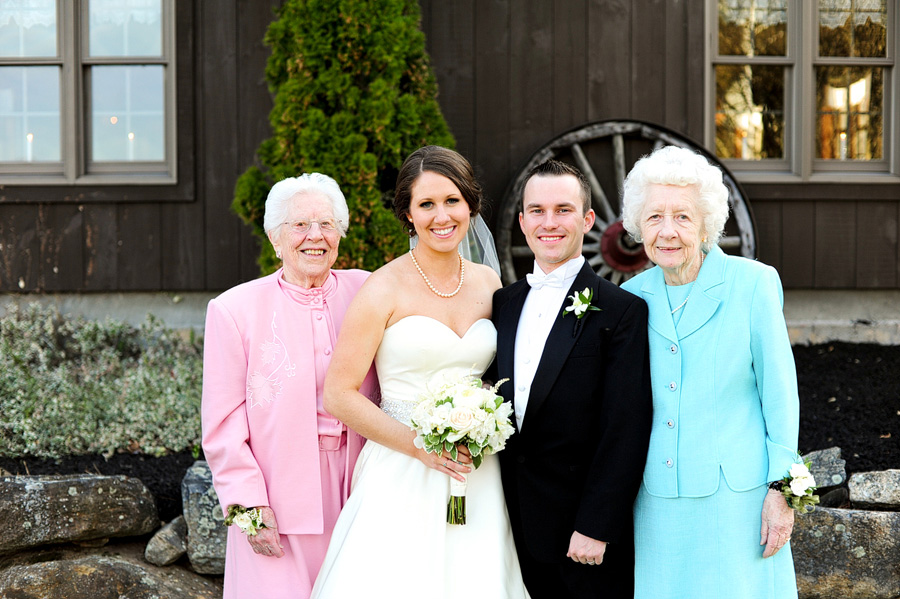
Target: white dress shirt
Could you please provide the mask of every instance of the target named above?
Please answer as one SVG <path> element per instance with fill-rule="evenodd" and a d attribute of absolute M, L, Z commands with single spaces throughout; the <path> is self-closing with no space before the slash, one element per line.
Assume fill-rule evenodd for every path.
<path fill-rule="evenodd" d="M 553 280 L 544 285 L 533 284 L 526 298 L 518 323 L 515 345 L 514 364 L 514 400 L 515 412 L 518 428 L 521 431 L 530 391 L 544 348 L 548 336 L 559 314 L 568 291 L 584 263 L 583 255 L 569 260 L 546 276 Z M 545 275 L 535 261 L 533 275 L 529 275 L 529 283 L 534 279 L 544 279 Z"/>

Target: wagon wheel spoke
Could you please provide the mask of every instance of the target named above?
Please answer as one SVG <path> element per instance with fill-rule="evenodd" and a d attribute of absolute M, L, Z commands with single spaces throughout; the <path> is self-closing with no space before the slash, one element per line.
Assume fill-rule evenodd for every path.
<path fill-rule="evenodd" d="M 572 154 L 576 162 L 578 167 L 585 176 L 589 183 L 592 191 L 593 198 L 599 206 L 605 222 L 610 223 L 616 220 L 616 215 L 611 206 L 605 193 L 596 176 L 581 147 L 578 143 L 573 143 L 571 147 Z"/>
<path fill-rule="evenodd" d="M 626 176 L 626 171 L 624 145 L 624 140 L 622 134 L 617 134 L 612 137 L 612 142 L 614 153 L 614 161 L 616 181 L 619 199 L 623 197 L 624 184 L 624 180 Z"/>
<path fill-rule="evenodd" d="M 719 240 L 718 244 L 723 250 L 730 249 L 740 249 L 742 241 L 739 236 L 722 236 Z"/>

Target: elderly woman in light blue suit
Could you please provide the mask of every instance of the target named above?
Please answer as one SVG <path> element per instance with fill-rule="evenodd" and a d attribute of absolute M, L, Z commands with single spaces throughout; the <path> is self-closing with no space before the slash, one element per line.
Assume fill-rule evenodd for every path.
<path fill-rule="evenodd" d="M 799 408 L 795 367 L 782 310 L 783 291 L 775 269 L 747 259 L 725 255 L 717 245 L 728 215 L 727 193 L 721 171 L 696 152 L 671 146 L 659 149 L 638 161 L 626 180 L 624 190 L 624 225 L 657 266 L 627 281 L 622 287 L 644 299 L 649 307 L 649 339 L 654 412 L 649 452 L 635 509 L 636 599 L 797 598 L 797 592 L 789 540 L 795 516 L 782 494 L 768 485 L 781 480 L 797 460 Z"/>

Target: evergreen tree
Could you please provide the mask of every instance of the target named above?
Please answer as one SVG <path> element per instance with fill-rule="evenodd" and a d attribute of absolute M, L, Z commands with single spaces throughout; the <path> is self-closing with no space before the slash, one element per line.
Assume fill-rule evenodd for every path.
<path fill-rule="evenodd" d="M 264 202 L 270 186 L 279 180 L 306 172 L 320 172 L 335 178 L 347 198 L 351 222 L 347 237 L 342 239 L 337 267 L 375 269 L 408 249 L 408 240 L 401 226 L 383 202 L 392 195 L 397 171 L 406 155 L 424 144 L 453 146 L 453 140 L 435 98 L 437 90 L 419 24 L 420 14 L 417 0 L 286 0 L 266 33 L 265 43 L 273 49 L 265 73 L 275 101 L 269 117 L 274 136 L 262 142 L 257 152 L 261 167 L 251 166 L 237 181 L 232 207 L 263 240 L 259 261 L 263 273 L 273 272 L 279 264 L 263 230 Z"/>

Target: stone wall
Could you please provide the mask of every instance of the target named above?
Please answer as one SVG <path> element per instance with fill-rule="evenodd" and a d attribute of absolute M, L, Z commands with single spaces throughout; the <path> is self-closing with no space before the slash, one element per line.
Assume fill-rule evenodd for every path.
<path fill-rule="evenodd" d="M 207 463 L 198 460 L 187 472 L 182 483 L 183 515 L 169 523 L 159 523 L 153 497 L 140 481 L 122 476 L 77 475 L 71 476 L 0 476 L 0 595 L 28 599 L 63 596 L 72 599 L 122 599 L 152 597 L 163 599 L 209 599 L 221 597 L 226 531 Z M 801 599 L 895 599 L 900 597 L 900 470 L 855 474 L 848 480 L 838 447 L 808 454 L 822 501 L 814 512 L 797 516 L 791 541 Z"/>

